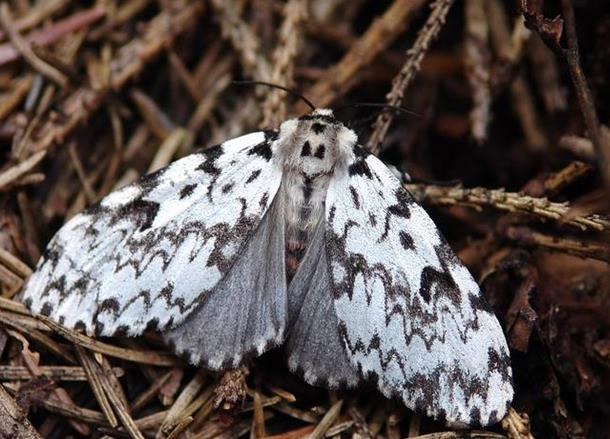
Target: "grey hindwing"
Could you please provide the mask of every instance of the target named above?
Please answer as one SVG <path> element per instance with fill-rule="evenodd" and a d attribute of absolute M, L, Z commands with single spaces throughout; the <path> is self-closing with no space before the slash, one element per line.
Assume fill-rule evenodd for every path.
<path fill-rule="evenodd" d="M 247 357 L 260 355 L 269 349 L 280 345 L 283 341 L 287 318 L 286 285 L 284 253 L 283 210 L 278 196 L 273 202 L 270 209 L 226 276 L 216 288 L 209 293 L 206 299 L 181 325 L 163 333 L 164 339 L 175 347 L 176 352 L 187 357 L 190 362 L 215 370 L 231 368 L 240 365 Z"/>
<path fill-rule="evenodd" d="M 306 254 L 289 286 L 288 293 L 288 302 L 290 329 L 288 335 L 287 347 L 288 363 L 291 370 L 299 375 L 308 383 L 314 385 L 325 385 L 331 388 L 356 386 L 360 379 L 355 369 L 348 360 L 344 346 L 339 337 L 338 322 L 334 308 L 324 239 L 325 233 L 324 219 L 321 219 Z"/>

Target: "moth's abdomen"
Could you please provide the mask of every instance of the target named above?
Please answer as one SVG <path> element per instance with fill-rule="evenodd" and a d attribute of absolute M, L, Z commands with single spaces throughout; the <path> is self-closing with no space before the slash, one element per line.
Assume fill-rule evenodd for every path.
<path fill-rule="evenodd" d="M 306 238 L 304 239 L 293 238 L 289 239 L 288 236 L 286 240 L 285 251 L 286 271 L 287 279 L 291 280 L 304 256 L 306 251 L 308 242 Z"/>
<path fill-rule="evenodd" d="M 328 175 L 322 175 L 310 177 L 295 171 L 287 171 L 282 182 L 285 211 L 285 255 L 287 280 L 291 280 L 305 255 L 312 235 L 323 216 L 324 200 L 328 184 Z"/>

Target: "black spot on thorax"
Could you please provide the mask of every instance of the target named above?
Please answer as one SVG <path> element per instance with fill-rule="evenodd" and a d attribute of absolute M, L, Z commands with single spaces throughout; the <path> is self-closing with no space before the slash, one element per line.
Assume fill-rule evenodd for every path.
<path fill-rule="evenodd" d="M 318 147 L 318 148 L 315 153 L 315 157 L 319 159 L 323 159 L 325 155 L 325 146 L 324 144 L 320 144 Z"/>
<path fill-rule="evenodd" d="M 314 122 L 311 126 L 312 132 L 313 130 L 316 134 L 320 134 L 323 133 L 326 128 L 326 125 L 318 122 Z"/>
<path fill-rule="evenodd" d="M 308 176 L 303 175 L 303 191 L 304 199 L 305 203 L 309 203 L 311 196 L 313 192 L 313 178 Z"/>
<path fill-rule="evenodd" d="M 301 152 L 301 156 L 303 157 L 307 156 L 311 156 L 311 147 L 309 141 L 305 141 L 302 148 Z"/>
<path fill-rule="evenodd" d="M 332 116 L 321 114 L 308 114 L 298 118 L 299 121 L 309 121 L 309 120 L 325 122 L 328 124 L 335 125 L 336 125 L 340 123 Z"/>

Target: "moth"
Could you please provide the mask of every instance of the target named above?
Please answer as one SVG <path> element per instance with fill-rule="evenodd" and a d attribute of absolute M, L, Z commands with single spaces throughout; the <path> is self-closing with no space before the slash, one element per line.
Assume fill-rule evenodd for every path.
<path fill-rule="evenodd" d="M 385 164 L 359 146 L 356 133 L 337 120 L 330 109 L 316 109 L 306 115 L 284 121 L 278 129 L 247 134 L 200 153 L 191 154 L 111 194 L 67 222 L 52 239 L 25 288 L 23 298 L 28 307 L 68 327 L 107 337 L 119 333 L 134 337 L 153 327 L 190 363 L 214 370 L 233 369 L 273 348 L 284 345 L 290 370 L 312 385 L 350 388 L 371 380 L 385 396 L 401 398 L 405 405 L 435 418 L 463 424 L 486 425 L 498 422 L 506 413 L 513 395 L 509 353 L 502 329 L 475 282 L 424 211 Z"/>

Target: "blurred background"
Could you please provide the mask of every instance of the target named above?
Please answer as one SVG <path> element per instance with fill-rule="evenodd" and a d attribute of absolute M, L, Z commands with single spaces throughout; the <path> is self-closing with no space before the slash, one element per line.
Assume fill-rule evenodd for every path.
<path fill-rule="evenodd" d="M 610 185 L 610 139 L 607 126 L 610 114 L 610 6 L 605 2 L 590 0 L 402 0 L 386 1 L 358 0 L 128 0 L 124 1 L 14 0 L 0 3 L 0 381 L 1 435 L 8 437 L 274 437 L 286 439 L 299 437 L 432 438 L 475 437 L 416 415 L 373 391 L 335 393 L 310 387 L 288 373 L 280 351 L 265 356 L 250 366 L 248 398 L 243 409 L 226 412 L 212 410 L 217 377 L 198 371 L 165 353 L 159 359 L 148 352 L 165 349 L 153 334 L 137 341 L 115 338 L 99 343 L 51 328 L 27 315 L 14 299 L 53 234 L 66 220 L 112 190 L 193 151 L 260 128 L 277 128 L 284 119 L 306 113 L 308 107 L 292 95 L 270 87 L 234 84 L 235 80 L 266 81 L 298 90 L 318 107 L 345 108 L 335 115 L 357 131 L 362 145 L 412 176 L 407 186 L 425 207 L 482 286 L 507 335 L 512 354 L 516 393 L 511 414 L 500 424 L 477 434 L 484 438 L 608 437 L 610 410 L 610 309 L 608 189 Z M 389 104 L 409 109 L 408 113 L 354 105 L 366 103 Z"/>

